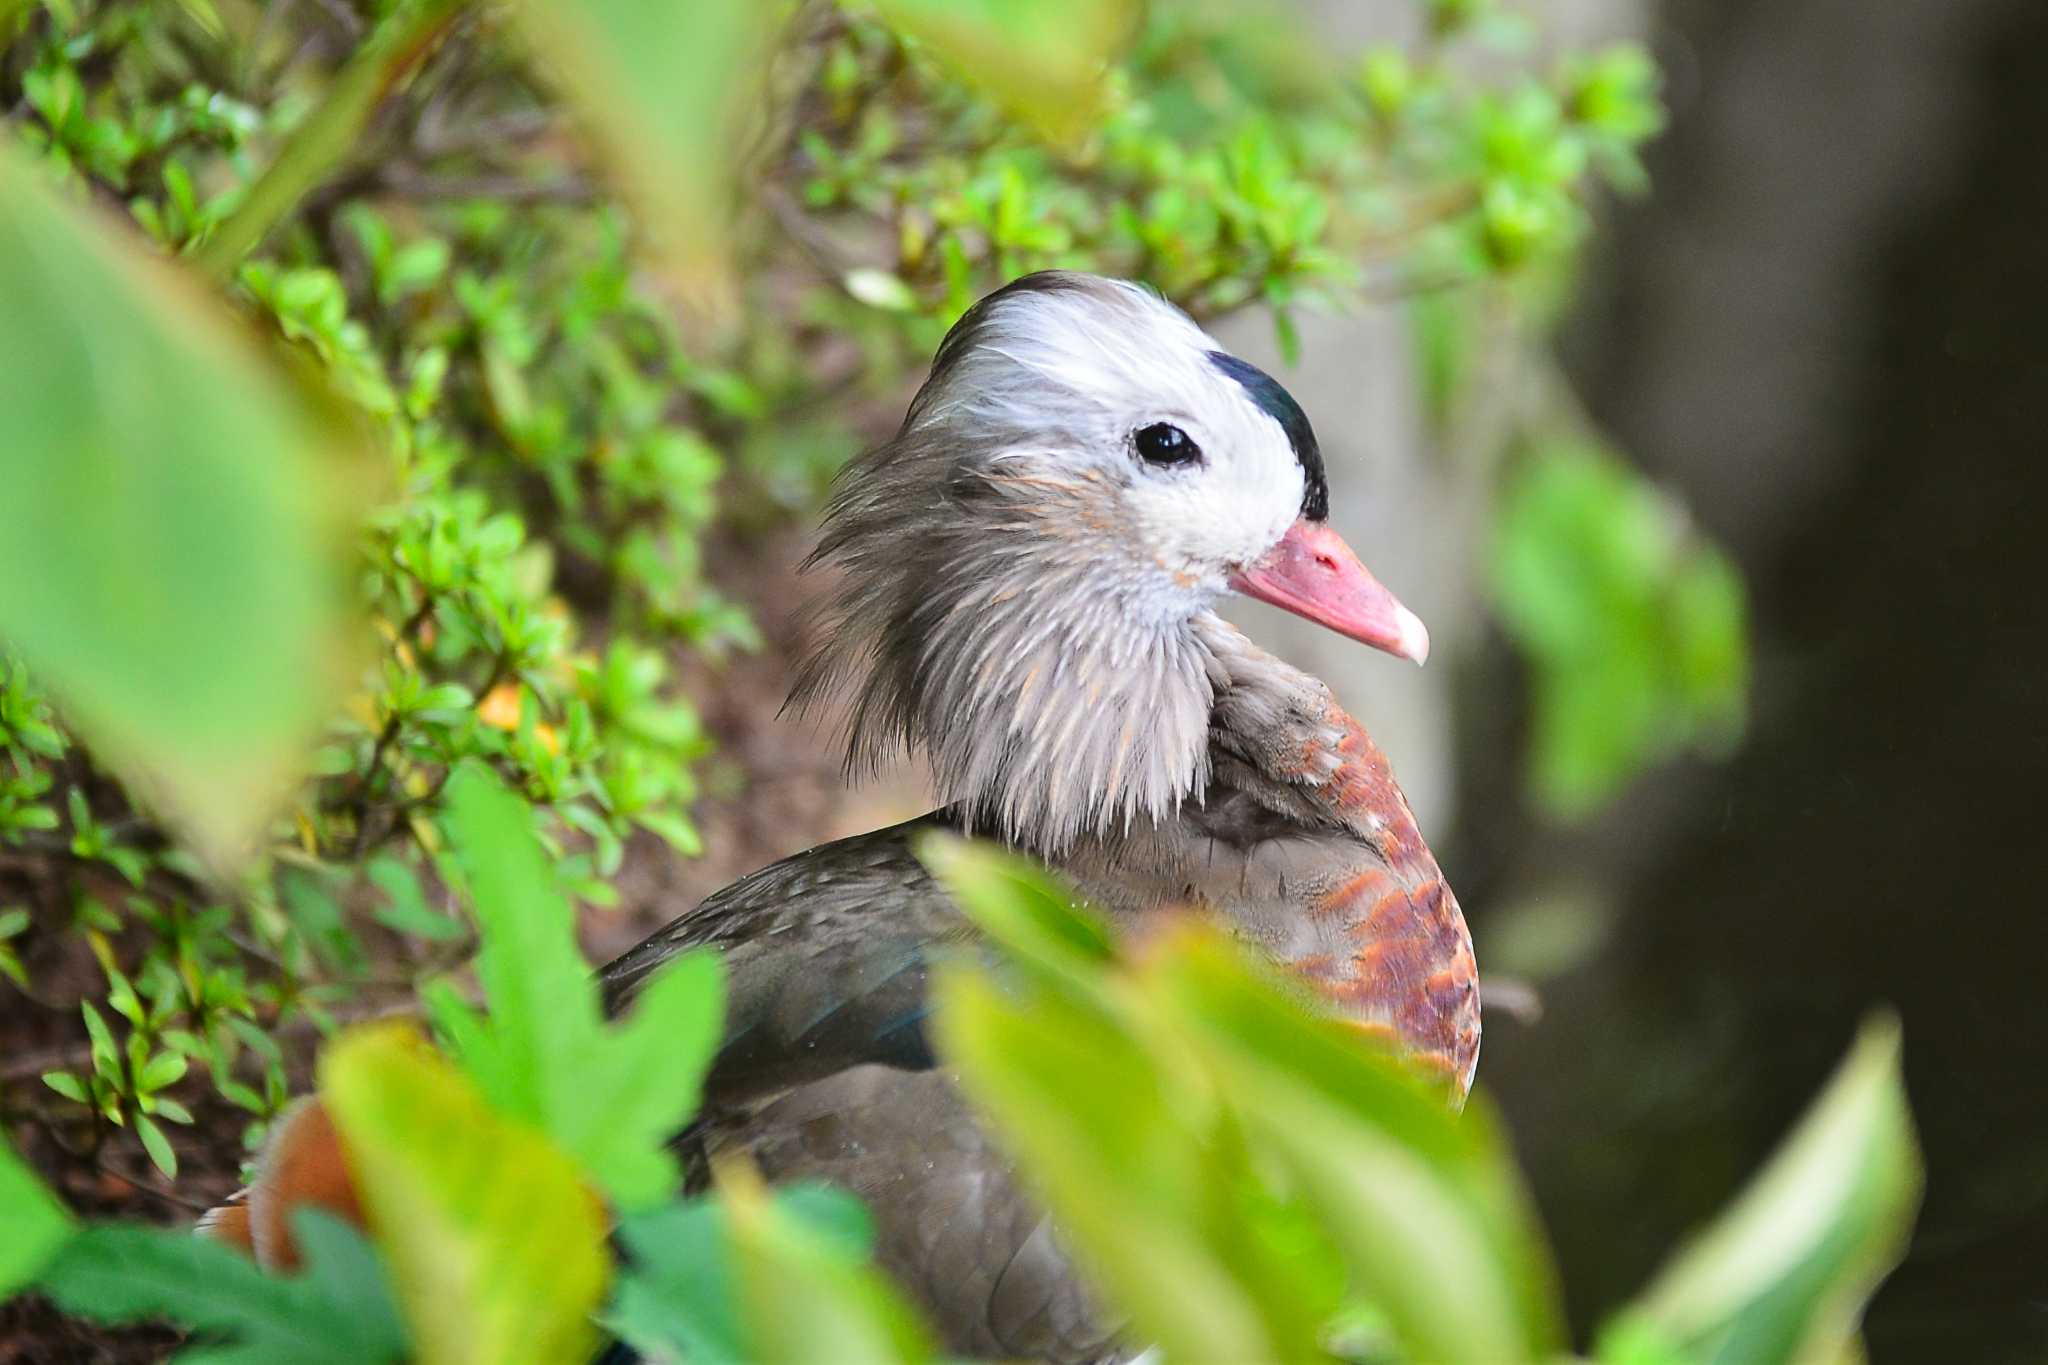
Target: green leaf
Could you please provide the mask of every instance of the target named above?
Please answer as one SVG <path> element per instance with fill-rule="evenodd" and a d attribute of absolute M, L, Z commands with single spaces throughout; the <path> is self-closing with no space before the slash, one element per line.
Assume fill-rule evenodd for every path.
<path fill-rule="evenodd" d="M 939 972 L 938 1040 L 972 1099 L 990 1114 L 1075 1248 L 1134 1319 L 1133 1338 L 1157 1343 L 1169 1357 L 1294 1359 L 1316 1356 L 1347 1289 L 1373 1304 L 1393 1337 L 1416 1359 L 1537 1360 L 1552 1354 L 1562 1338 L 1551 1270 L 1532 1209 L 1483 1104 L 1455 1115 L 1441 1078 L 1421 1079 L 1343 1024 L 1315 1012 L 1303 994 L 1212 928 L 1195 924 L 1150 934 L 1135 965 L 1119 964 L 1097 928 L 1047 876 L 1007 854 L 933 840 L 920 853 L 1019 970 L 1002 977 L 958 959 Z"/>
<path fill-rule="evenodd" d="M 134 1117 L 135 1130 L 153 1164 L 168 1178 L 175 1179 L 178 1171 L 178 1163 L 176 1155 L 160 1125 L 149 1114 L 137 1113 Z"/>
<path fill-rule="evenodd" d="M 0 1239 L 0 1298 L 9 1297 L 18 1288 L 36 1277 L 46 1260 L 58 1250 L 72 1233 L 72 1224 L 62 1205 L 9 1147 L 0 1142 L 0 1227 L 6 1228 L 6 1236 Z"/>
<path fill-rule="evenodd" d="M 1218 1194 L 1243 1177 L 1212 1144 L 1213 1111 L 1182 1105 L 1142 1047 L 1124 1034 L 1104 1030 L 1102 1018 L 1042 986 L 1016 1000 L 971 968 L 941 968 L 935 983 L 937 1035 L 943 1056 L 959 1068 L 968 1096 L 990 1116 L 1039 1194 L 1056 1214 L 1065 1237 L 1119 1307 L 1131 1313 L 1133 1338 L 1155 1343 L 1170 1358 L 1233 1360 L 1299 1359 L 1313 1354 L 1317 1332 L 1297 1302 L 1260 1294 L 1230 1245 Z M 1241 1252 L 1258 1250 L 1239 1230 L 1235 1236 Z"/>
<path fill-rule="evenodd" d="M 569 1157 L 537 1131 L 494 1110 L 473 1084 L 405 1025 L 370 1025 L 351 1030 L 330 1044 L 319 1062 L 320 1093 L 346 1146 L 368 1221 L 386 1258 L 418 1359 L 429 1365 L 510 1360 L 585 1360 L 593 1337 L 588 1317 L 603 1296 L 608 1267 L 602 1210 Z"/>
<path fill-rule="evenodd" d="M 1116 956 L 1102 921 L 1079 910 L 1079 899 L 1047 875 L 1043 866 L 990 844 L 934 833 L 917 843 L 917 856 L 978 925 L 999 942 L 1019 961 L 1078 983 L 1093 983 Z"/>
<path fill-rule="evenodd" d="M 606 1326 L 643 1354 L 658 1357 L 664 1350 L 704 1365 L 743 1365 L 752 1359 L 734 1289 L 725 1210 L 715 1201 L 704 1199 L 666 1205 L 623 1217 L 616 1232 L 628 1254 L 613 1302 L 605 1315 Z"/>
<path fill-rule="evenodd" d="M 1546 1358 L 1561 1344 L 1561 1316 L 1538 1224 L 1487 1106 L 1476 1100 L 1460 1115 L 1450 1110 L 1442 1084 L 1427 1084 L 1337 1021 L 1315 1016 L 1237 946 L 1207 931 L 1187 933 L 1149 965 L 1149 974 L 1218 1070 L 1218 1086 L 1241 1116 L 1255 1144 L 1291 1170 L 1330 1237 L 1346 1251 L 1356 1290 L 1385 1311 L 1394 1334 L 1416 1359 L 1533 1360 Z"/>
<path fill-rule="evenodd" d="M 41 1077 L 44 1084 L 55 1093 L 81 1104 L 90 1104 L 91 1100 L 84 1083 L 78 1076 L 67 1072 L 44 1072 Z"/>
<path fill-rule="evenodd" d="M 51 194 L 16 149 L 0 148 L 0 350 L 0 405 L 9 415 L 0 469 L 16 531 L 0 539 L 0 626 L 93 742 L 96 753 L 138 778 L 218 855 L 241 851 L 328 711 L 346 662 L 339 535 L 354 501 L 338 432 L 321 424 L 228 320 L 220 305 L 86 211 Z"/>
<path fill-rule="evenodd" d="M 1477 342 L 1473 303 L 1466 291 L 1445 290 L 1419 292 L 1408 306 L 1414 341 L 1417 374 L 1425 411 L 1437 432 L 1445 431 L 1458 410 L 1474 361 Z"/>
<path fill-rule="evenodd" d="M 1587 815 L 1646 764 L 1679 746 L 1721 744 L 1739 730 L 1747 681 L 1746 624 L 1742 584 L 1726 557 L 1688 532 L 1681 509 L 1618 460 L 1598 448 L 1565 442 L 1533 450 L 1511 478 L 1500 500 L 1491 574 L 1493 597 L 1503 622 L 1534 665 L 1535 709 L 1530 781 L 1543 807 L 1569 820 Z"/>
<path fill-rule="evenodd" d="M 700 0 L 687 4 L 644 4 L 634 0 L 523 0 L 514 7 L 536 49 L 575 100 L 579 112 L 591 127 L 679 284 L 702 303 L 723 305 L 730 297 L 728 252 L 736 150 L 745 143 L 749 123 L 760 117 L 760 85 L 768 43 L 787 7 L 781 0 Z"/>
<path fill-rule="evenodd" d="M 388 898 L 388 904 L 374 911 L 375 919 L 392 929 L 436 942 L 451 942 L 462 937 L 465 931 L 460 922 L 431 908 L 427 903 L 416 876 L 406 864 L 391 854 L 380 854 L 369 863 L 366 870 L 368 878 Z"/>
<path fill-rule="evenodd" d="M 878 0 L 876 7 L 886 23 L 926 45 L 963 78 L 1058 142 L 1071 142 L 1086 134 L 1103 109 L 1103 78 L 1110 63 L 1133 36 L 1141 12 L 1134 0 Z"/>
<path fill-rule="evenodd" d="M 293 923 L 309 943 L 331 964 L 346 971 L 360 971 L 365 961 L 363 947 L 330 887 L 330 870 L 324 868 L 317 872 L 303 867 L 286 867 L 278 878 L 278 886 Z"/>
<path fill-rule="evenodd" d="M 459 1057 L 495 1106 L 545 1131 L 578 1159 L 623 1209 L 649 1207 L 672 1194 L 679 1174 L 667 1142 L 697 1108 L 703 1076 L 719 1041 L 723 1007 L 722 966 L 710 950 L 681 954 L 648 984 L 625 1021 L 609 1026 L 602 1020 L 596 984 L 575 945 L 572 908 L 555 883 L 555 872 L 533 832 L 530 808 L 479 767 L 465 767 L 450 780 L 447 792 L 449 832 L 472 895 L 484 943 L 476 966 L 489 1006 L 488 1022 L 466 1015 L 442 992 L 435 1015 L 454 1038 Z"/>
<path fill-rule="evenodd" d="M 87 1030 L 92 1060 L 96 1071 L 115 1080 L 120 1080 L 120 1052 L 105 1021 L 90 1000 L 80 1000 L 81 1014 Z"/>
<path fill-rule="evenodd" d="M 933 1345 L 919 1321 L 892 1284 L 838 1235 L 820 1230 L 771 1197 L 749 1166 L 737 1166 L 720 1171 L 719 1196 L 726 1212 L 741 1305 L 746 1317 L 751 1359 L 769 1361 L 831 1361 L 847 1365 L 923 1362 L 933 1358 Z"/>
<path fill-rule="evenodd" d="M 765 1357 L 762 1344 L 750 1330 L 736 1286 L 730 1213 L 722 1200 L 700 1199 L 667 1205 L 623 1218 L 618 1229 L 630 1267 L 622 1276 L 605 1322 L 624 1339 L 645 1354 L 678 1353 L 689 1361 L 735 1365 Z M 838 1245 L 851 1261 L 865 1256 L 872 1241 L 872 1225 L 865 1208 L 850 1193 L 823 1186 L 799 1185 L 774 1192 L 777 1210 L 805 1226 L 823 1246 Z M 803 1301 L 804 1286 L 790 1285 L 783 1296 L 785 1302 Z"/>
<path fill-rule="evenodd" d="M 319 1365 L 396 1361 L 406 1357 L 406 1344 L 375 1256 L 358 1232 L 319 1210 L 306 1209 L 294 1215 L 294 1228 L 306 1263 L 302 1273 L 290 1278 L 264 1273 L 244 1254 L 185 1230 L 112 1223 L 92 1225 L 73 1238 L 43 1272 L 38 1286 L 68 1312 L 99 1322 L 117 1324 L 163 1319 L 229 1339 L 206 1346 L 205 1359 L 250 1365 L 283 1360 Z"/>
<path fill-rule="evenodd" d="M 1895 1020 L 1880 1017 L 1864 1026 L 1851 1052 L 1795 1130 L 1732 1207 L 1687 1244 L 1610 1331 L 1625 1335 L 1651 1334 L 1691 1360 L 1713 1363 L 1839 1360 L 1851 1348 L 1865 1303 L 1904 1252 L 1922 1191 L 1921 1167 L 1900 1071 L 1900 1036 Z"/>
<path fill-rule="evenodd" d="M 175 1052 L 160 1052 L 152 1056 L 136 1080 L 137 1089 L 144 1091 L 155 1091 L 174 1084 L 186 1074 L 188 1064 L 185 1057 Z"/>

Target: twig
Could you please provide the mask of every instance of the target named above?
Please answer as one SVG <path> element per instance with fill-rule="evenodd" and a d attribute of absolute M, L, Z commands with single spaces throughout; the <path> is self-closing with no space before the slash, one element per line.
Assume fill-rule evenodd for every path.
<path fill-rule="evenodd" d="M 368 812 L 373 786 L 382 767 L 385 754 L 395 739 L 401 724 L 401 717 L 395 711 L 387 720 L 380 732 L 356 790 L 353 804 L 356 823 L 356 833 L 351 858 L 360 856 L 364 839 L 364 822 Z M 393 648 L 400 646 L 413 639 L 435 605 L 435 597 L 423 586 L 421 603 L 400 627 Z"/>
<path fill-rule="evenodd" d="M 354 38 L 359 37 L 362 31 L 362 18 L 340 0 L 314 0 L 315 5 L 328 16 L 347 37 Z"/>
<path fill-rule="evenodd" d="M 89 1165 L 96 1173 L 120 1180 L 140 1193 L 151 1196 L 195 1215 L 204 1215 L 213 1207 L 207 1203 L 188 1199 L 169 1190 L 147 1183 L 109 1165 L 96 1155 L 87 1160 Z"/>
<path fill-rule="evenodd" d="M 511 174 L 431 175 L 408 166 L 396 165 L 381 170 L 372 181 L 377 190 L 415 200 L 491 199 L 511 203 L 535 203 L 539 202 L 588 203 L 596 197 L 596 188 L 582 176 L 569 175 L 543 181 L 529 180 Z"/>
<path fill-rule="evenodd" d="M 0 1083 L 12 1083 L 38 1077 L 47 1071 L 66 1070 L 91 1060 L 90 1043 L 80 1043 L 58 1047 L 45 1048 L 15 1055 L 0 1064 Z"/>
<path fill-rule="evenodd" d="M 793 198 L 779 186 L 765 186 L 761 196 L 784 234 L 823 276 L 837 284 L 856 263 L 802 211 Z"/>
<path fill-rule="evenodd" d="M 437 100 L 423 112 L 412 138 L 413 150 L 429 160 L 454 153 L 495 149 L 510 143 L 522 143 L 550 133 L 560 125 L 560 116 L 551 109 L 514 110 L 499 115 L 457 123 L 439 113 Z"/>
<path fill-rule="evenodd" d="M 1376 278 L 1368 278 L 1357 286 L 1356 292 L 1362 299 L 1377 303 L 1397 302 L 1422 295 L 1450 291 L 1480 283 L 1485 277 L 1461 270 L 1443 270 L 1430 274 L 1419 274 L 1401 267 Z"/>
<path fill-rule="evenodd" d="M 96 1174 L 118 1179 L 140 1193 L 151 1196 L 196 1215 L 208 1212 L 209 1205 L 188 1199 L 172 1191 L 141 1180 L 106 1163 L 103 1157 L 106 1136 L 112 1127 L 93 1114 L 89 1146 L 75 1149 L 63 1139 L 56 1124 L 44 1115 L 29 1110 L 21 1116 L 39 1129 L 50 1144 L 71 1161 L 81 1163 Z"/>

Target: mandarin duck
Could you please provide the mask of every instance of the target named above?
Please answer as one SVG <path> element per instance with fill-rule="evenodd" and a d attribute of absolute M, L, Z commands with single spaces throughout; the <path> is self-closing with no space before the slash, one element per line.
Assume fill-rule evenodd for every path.
<path fill-rule="evenodd" d="M 968 1107 L 926 1038 L 926 967 L 935 949 L 970 942 L 977 932 L 914 856 L 918 836 L 934 828 L 995 838 L 1046 863 L 1124 928 L 1160 913 L 1208 913 L 1308 981 L 1336 1012 L 1444 1073 L 1455 1100 L 1469 1089 L 1481 1037 L 1476 965 L 1464 919 L 1380 751 L 1322 683 L 1256 647 L 1214 610 L 1233 593 L 1270 603 L 1364 643 L 1421 663 L 1429 637 L 1329 526 L 1325 470 L 1308 417 L 1278 381 L 1226 351 L 1177 308 L 1131 283 L 1054 270 L 1021 278 L 972 306 L 944 339 L 897 435 L 843 472 L 811 563 L 838 571 L 791 698 L 799 710 L 846 698 L 846 763 L 857 774 L 904 750 L 923 754 L 947 803 L 920 819 L 800 852 L 719 890 L 602 970 L 607 1007 L 617 1013 L 673 954 L 708 943 L 724 954 L 729 1014 L 699 1117 L 678 1141 L 698 1180 L 713 1157 L 744 1153 L 770 1180 L 826 1179 L 864 1197 L 877 1224 L 876 1254 L 957 1354 L 1072 1362 L 1120 1359 L 1125 1348 L 995 1138 Z M 293 1264 L 286 1215 L 303 1202 L 359 1218 L 331 1125 L 309 1104 L 282 1123 L 246 1202 L 217 1212 L 212 1229 L 275 1265 Z"/>
<path fill-rule="evenodd" d="M 1340 1013 L 1442 1071 L 1460 1100 L 1472 1081 L 1481 1031 L 1476 966 L 1464 919 L 1380 751 L 1322 683 L 1256 647 L 1215 613 L 1231 593 L 1268 602 L 1361 642 L 1422 663 L 1429 637 L 1329 526 L 1325 468 L 1307 415 L 1277 381 L 1220 346 L 1179 309 L 1134 284 L 1056 270 L 1020 278 L 974 305 L 945 337 L 897 435 L 843 472 L 810 563 L 837 571 L 791 697 L 798 710 L 844 698 L 846 764 L 857 774 L 904 750 L 923 754 L 946 804 L 918 820 L 799 852 L 717 892 L 603 969 L 608 1005 L 618 1011 L 672 954 L 709 943 L 725 955 L 730 1011 L 702 1114 L 682 1141 L 700 1171 L 707 1156 L 743 1152 L 772 1180 L 825 1179 L 864 1196 L 876 1216 L 878 1260 L 921 1304 L 954 1352 L 1070 1362 L 1117 1358 L 1116 1327 L 1091 1300 L 1048 1221 L 932 1052 L 925 1033 L 927 954 L 975 933 L 912 852 L 919 834 L 935 828 L 995 838 L 1051 866 L 1118 924 L 1186 910 L 1211 914 L 1305 979 Z"/>

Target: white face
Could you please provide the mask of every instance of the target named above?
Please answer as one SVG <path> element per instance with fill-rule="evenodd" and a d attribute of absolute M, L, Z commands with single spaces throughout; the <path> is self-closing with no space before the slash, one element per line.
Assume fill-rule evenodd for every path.
<path fill-rule="evenodd" d="M 1001 302 L 931 414 L 967 429 L 1009 433 L 991 467 L 1084 489 L 1089 504 L 1083 518 L 1108 534 L 1090 539 L 1146 579 L 1147 593 L 1165 613 L 1193 612 L 1226 590 L 1228 576 L 1267 553 L 1302 514 L 1308 476 L 1284 427 L 1226 367 L 1222 347 L 1174 307 L 1129 284 L 1090 279 L 1088 287 L 1024 292 Z"/>
<path fill-rule="evenodd" d="M 1173 383 L 1159 385 L 1132 406 L 1125 433 L 1113 446 L 1126 480 L 1120 498 L 1133 536 L 1174 580 L 1212 596 L 1225 590 L 1225 576 L 1261 558 L 1302 514 L 1306 475 L 1280 423 L 1258 406 L 1244 386 L 1208 361 L 1205 353 L 1195 366 L 1174 365 Z"/>

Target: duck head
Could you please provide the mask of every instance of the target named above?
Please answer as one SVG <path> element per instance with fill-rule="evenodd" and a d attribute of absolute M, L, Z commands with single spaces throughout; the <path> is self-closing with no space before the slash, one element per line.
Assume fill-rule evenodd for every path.
<path fill-rule="evenodd" d="M 1423 624 L 1374 579 L 1329 524 L 1324 464 L 1306 414 L 1276 380 L 1223 348 L 1177 308 L 1134 284 L 1057 270 L 1024 277 L 978 302 L 949 332 L 897 435 L 841 474 L 812 563 L 838 570 L 791 700 L 801 709 L 834 692 L 848 695 L 848 766 L 866 770 L 897 750 L 923 750 L 944 795 L 1009 842 L 1054 856 L 1080 837 L 1166 816 L 1205 785 L 1214 670 L 1194 623 L 1232 593 L 1262 600 L 1418 664 L 1429 649 Z"/>

